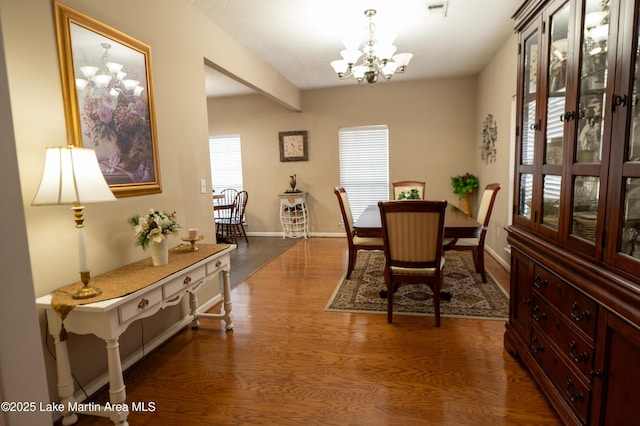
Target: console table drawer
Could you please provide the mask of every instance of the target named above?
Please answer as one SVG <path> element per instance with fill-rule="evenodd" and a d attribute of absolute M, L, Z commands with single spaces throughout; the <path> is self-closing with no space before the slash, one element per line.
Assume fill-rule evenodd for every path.
<path fill-rule="evenodd" d="M 205 265 L 206 267 L 206 275 L 210 275 L 216 272 L 217 272 L 226 265 L 229 265 L 229 258 L 230 257 L 226 256 L 219 259 L 209 262 Z"/>
<path fill-rule="evenodd" d="M 165 299 L 175 294 L 183 289 L 188 286 L 195 284 L 204 279 L 205 275 L 205 267 L 206 266 L 202 265 L 186 273 L 179 276 L 163 285 L 163 291 Z"/>
<path fill-rule="evenodd" d="M 554 306 L 571 322 L 581 329 L 593 340 L 595 332 L 595 328 L 597 309 L 597 305 L 590 299 L 566 282 L 544 268 L 536 264 L 535 271 L 535 278 L 533 284 L 534 291 L 540 294 L 549 304 Z"/>
<path fill-rule="evenodd" d="M 151 308 L 158 304 L 162 301 L 162 288 L 159 287 L 142 295 L 129 302 L 124 304 L 118 308 L 120 323 L 124 323 L 144 312 L 151 310 Z"/>

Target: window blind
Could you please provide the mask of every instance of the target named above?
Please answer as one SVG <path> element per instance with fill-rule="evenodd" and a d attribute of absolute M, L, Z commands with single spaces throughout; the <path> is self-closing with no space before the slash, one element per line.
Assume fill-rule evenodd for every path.
<path fill-rule="evenodd" d="M 231 135 L 215 136 L 209 138 L 209 148 L 211 168 L 211 176 L 213 189 L 218 193 L 224 189 L 231 188 L 241 191 L 243 190 L 242 158 L 241 155 L 241 142 L 239 133 Z"/>
<path fill-rule="evenodd" d="M 384 125 L 341 128 L 339 134 L 340 185 L 344 187 L 347 192 L 354 220 L 356 220 L 368 205 L 375 204 L 381 200 L 388 200 L 389 192 L 388 149 L 388 127 Z"/>

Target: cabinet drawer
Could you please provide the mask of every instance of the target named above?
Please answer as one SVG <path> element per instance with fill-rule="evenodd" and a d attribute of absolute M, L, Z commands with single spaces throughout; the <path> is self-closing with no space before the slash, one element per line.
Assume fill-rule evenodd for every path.
<path fill-rule="evenodd" d="M 201 280 L 205 278 L 205 267 L 206 266 L 202 265 L 181 275 L 170 281 L 166 283 L 163 287 L 164 297 L 167 298 L 180 291 L 184 288 L 188 286 L 196 283 Z"/>
<path fill-rule="evenodd" d="M 297 205 L 301 205 L 305 203 L 305 199 L 302 197 L 290 197 L 286 198 L 281 198 L 281 204 L 285 207 L 296 207 Z"/>
<path fill-rule="evenodd" d="M 570 321 L 581 329 L 593 340 L 595 329 L 597 309 L 597 305 L 592 301 L 572 286 L 544 268 L 536 264 L 533 286 L 534 291 L 541 295 L 551 305 L 556 307 L 561 314 L 566 316 Z"/>
<path fill-rule="evenodd" d="M 593 367 L 593 360 L 594 350 L 591 342 L 586 340 L 570 326 L 566 322 L 566 318 L 561 316 L 538 296 L 534 294 L 532 308 L 532 319 L 557 347 L 561 353 L 565 355 L 569 363 L 575 365 L 584 376 L 585 380 L 589 380 L 589 375 Z"/>
<path fill-rule="evenodd" d="M 139 296 L 123 305 L 118 308 L 120 323 L 124 323 L 142 313 L 150 310 L 162 301 L 162 288 L 159 287 L 140 296 Z"/>
<path fill-rule="evenodd" d="M 535 359 L 548 375 L 564 398 L 580 418 L 583 424 L 586 424 L 591 390 L 581 379 L 580 377 L 576 376 L 564 361 L 564 357 L 559 355 L 544 335 L 534 326 L 532 329 L 532 335 L 530 345 L 530 349 Z"/>
<path fill-rule="evenodd" d="M 206 275 L 210 275 L 217 272 L 221 269 L 226 265 L 229 265 L 229 256 L 224 256 L 224 257 L 217 259 L 207 263 L 205 266 L 206 266 Z"/>

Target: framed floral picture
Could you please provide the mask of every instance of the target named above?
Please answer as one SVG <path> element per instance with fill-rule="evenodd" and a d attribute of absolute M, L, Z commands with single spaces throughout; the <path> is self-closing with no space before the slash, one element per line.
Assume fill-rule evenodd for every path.
<path fill-rule="evenodd" d="M 54 5 L 59 59 L 60 63 L 66 122 L 69 144 L 94 149 L 105 179 L 116 196 L 130 196 L 161 192 L 151 68 L 151 54 L 150 47 L 118 31 L 56 1 Z"/>

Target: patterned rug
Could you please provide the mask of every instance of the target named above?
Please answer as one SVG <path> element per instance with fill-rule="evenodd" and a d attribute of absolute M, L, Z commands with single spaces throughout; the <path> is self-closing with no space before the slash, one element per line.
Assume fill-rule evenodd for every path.
<path fill-rule="evenodd" d="M 482 283 L 480 273 L 476 275 L 471 252 L 447 251 L 445 254 L 444 279 L 442 291 L 451 293 L 451 300 L 440 299 L 441 316 L 446 317 L 504 320 L 508 319 L 509 300 L 506 293 L 487 272 L 487 283 Z M 376 251 L 360 251 L 350 280 L 343 278 L 338 285 L 325 310 L 335 312 L 386 313 L 387 300 L 380 297 L 380 290 L 386 290 L 383 273 L 384 269 L 384 253 Z M 402 284 L 394 295 L 394 314 L 424 316 L 433 316 L 432 292 L 429 287 L 423 284 Z"/>

